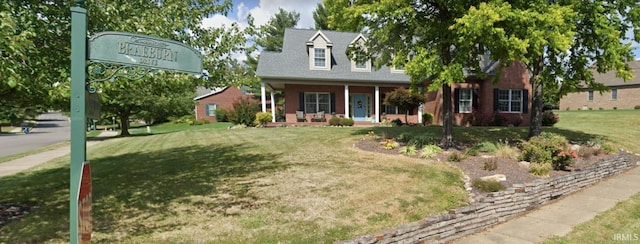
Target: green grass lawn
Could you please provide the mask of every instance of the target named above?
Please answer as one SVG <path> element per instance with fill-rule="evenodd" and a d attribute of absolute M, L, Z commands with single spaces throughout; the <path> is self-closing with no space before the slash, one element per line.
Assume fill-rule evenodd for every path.
<path fill-rule="evenodd" d="M 165 124 L 152 127 L 148 134 L 145 127 L 132 128 L 132 137 L 111 139 L 88 149 L 88 157 L 92 164 L 93 184 L 93 240 L 97 243 L 203 243 L 326 243 L 366 234 L 415 220 L 466 204 L 466 197 L 459 171 L 443 163 L 408 157 L 365 152 L 353 148 L 354 143 L 372 131 L 379 135 L 394 136 L 406 133 L 437 139 L 441 131 L 440 127 L 402 127 L 344 128 L 324 127 L 244 129 L 227 130 L 228 123 L 196 126 Z M 0 203 L 20 202 L 39 205 L 27 217 L 0 229 L 0 243 L 28 242 L 68 243 L 68 157 L 61 157 L 30 171 L 0 179 Z M 562 134 L 574 141 L 605 140 L 613 146 L 638 151 L 637 127 L 640 123 L 639 111 L 562 111 L 557 126 L 543 130 Z M 524 139 L 528 128 L 492 127 L 455 127 L 453 137 L 462 142 L 497 141 L 505 139 Z"/>

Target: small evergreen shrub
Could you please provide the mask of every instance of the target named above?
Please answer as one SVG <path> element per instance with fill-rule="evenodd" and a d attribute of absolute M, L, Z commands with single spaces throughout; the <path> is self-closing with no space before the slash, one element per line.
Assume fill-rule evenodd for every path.
<path fill-rule="evenodd" d="M 340 118 L 340 125 L 343 126 L 353 126 L 354 124 L 355 123 L 353 119 L 349 118 Z"/>
<path fill-rule="evenodd" d="M 550 164 L 542 163 L 531 163 L 529 166 L 529 173 L 530 173 L 534 175 L 541 176 L 545 177 L 548 176 L 549 172 L 550 171 L 552 167 Z"/>
<path fill-rule="evenodd" d="M 397 141 L 407 143 L 414 139 L 414 135 L 412 133 L 404 132 L 405 133 L 401 133 L 397 138 Z"/>
<path fill-rule="evenodd" d="M 215 111 L 216 121 L 219 122 L 227 122 L 229 121 L 227 116 L 228 110 L 227 110 L 223 108 L 217 108 Z"/>
<path fill-rule="evenodd" d="M 484 170 L 491 171 L 496 170 L 498 168 L 498 164 L 496 159 L 494 158 L 490 158 L 484 161 L 482 169 L 483 168 Z"/>
<path fill-rule="evenodd" d="M 506 188 L 506 187 L 497 181 L 491 180 L 474 179 L 471 185 L 475 187 L 479 190 L 483 192 L 496 192 L 507 189 Z"/>
<path fill-rule="evenodd" d="M 409 145 L 400 149 L 400 153 L 407 155 L 415 155 L 417 152 L 416 146 L 414 145 Z"/>
<path fill-rule="evenodd" d="M 442 150 L 441 148 L 436 145 L 432 144 L 428 145 L 425 145 L 422 149 L 422 151 L 420 157 L 425 158 L 432 158 L 438 155 Z"/>
<path fill-rule="evenodd" d="M 491 125 L 494 126 L 503 126 L 507 125 L 507 119 L 504 115 L 497 112 L 496 112 L 493 114 L 492 121 Z"/>
<path fill-rule="evenodd" d="M 273 118 L 271 113 L 267 112 L 258 112 L 256 115 L 256 120 L 255 118 L 254 124 L 264 127 L 267 123 L 272 121 Z"/>
<path fill-rule="evenodd" d="M 334 116 L 330 118 L 328 122 L 330 126 L 340 126 L 340 121 L 342 120 L 338 117 L 336 116 Z"/>
<path fill-rule="evenodd" d="M 433 114 L 429 112 L 426 112 L 422 114 L 422 123 L 424 126 L 429 125 L 431 125 L 433 122 L 434 116 Z"/>
<path fill-rule="evenodd" d="M 617 107 L 613 107 L 614 110 L 617 110 Z"/>
<path fill-rule="evenodd" d="M 640 109 L 640 105 L 638 105 L 634 106 L 635 111 L 636 110 L 639 110 Z"/>
<path fill-rule="evenodd" d="M 397 118 L 398 119 L 395 119 L 391 121 L 391 125 L 395 127 L 398 127 L 403 125 L 403 123 L 401 119 Z"/>
<path fill-rule="evenodd" d="M 531 137 L 529 141 L 522 144 L 522 152 L 521 159 L 533 163 L 548 164 L 552 166 L 553 169 L 563 169 L 567 166 L 573 164 L 575 158 L 577 158 L 577 153 L 570 150 L 567 140 L 565 137 L 555 134 L 546 132 L 542 132 L 539 136 Z"/>
<path fill-rule="evenodd" d="M 551 111 L 546 111 L 542 113 L 542 126 L 552 126 L 557 123 L 559 119 L 558 115 L 555 114 Z"/>
<path fill-rule="evenodd" d="M 455 150 L 448 156 L 448 161 L 453 162 L 459 162 L 465 159 L 467 157 L 464 154 L 459 151 Z"/>

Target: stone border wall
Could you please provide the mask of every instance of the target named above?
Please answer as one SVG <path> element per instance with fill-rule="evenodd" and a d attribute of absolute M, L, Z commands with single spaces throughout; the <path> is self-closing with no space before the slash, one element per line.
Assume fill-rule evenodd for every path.
<path fill-rule="evenodd" d="M 565 175 L 546 179 L 538 179 L 532 182 L 524 184 L 517 184 L 503 191 L 492 193 L 487 193 L 478 197 L 476 202 L 467 206 L 451 210 L 447 213 L 425 218 L 419 221 L 401 225 L 382 231 L 373 234 L 361 236 L 354 239 L 338 242 L 343 244 L 366 243 L 444 243 L 474 233 L 479 232 L 494 225 L 501 223 L 539 207 L 543 204 L 560 197 L 575 192 L 609 177 L 623 172 L 639 164 L 640 162 L 631 162 L 633 158 L 631 154 L 622 153 L 610 157 L 588 168 Z"/>

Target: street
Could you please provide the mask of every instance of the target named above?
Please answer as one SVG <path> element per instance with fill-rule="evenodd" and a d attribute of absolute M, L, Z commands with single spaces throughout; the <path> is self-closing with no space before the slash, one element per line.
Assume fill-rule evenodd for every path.
<path fill-rule="evenodd" d="M 37 124 L 29 134 L 18 133 L 4 134 L 0 134 L 0 156 L 6 156 L 54 144 L 60 142 L 70 140 L 70 123 L 68 117 L 56 112 L 40 114 L 37 118 Z"/>

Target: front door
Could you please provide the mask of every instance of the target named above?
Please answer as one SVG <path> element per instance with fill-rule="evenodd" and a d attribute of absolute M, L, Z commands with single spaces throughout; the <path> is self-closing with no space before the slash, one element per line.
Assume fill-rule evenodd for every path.
<path fill-rule="evenodd" d="M 367 102 L 367 98 L 366 94 L 354 94 L 353 97 L 354 117 L 354 121 L 365 121 L 367 116 L 367 106 L 368 106 Z"/>

